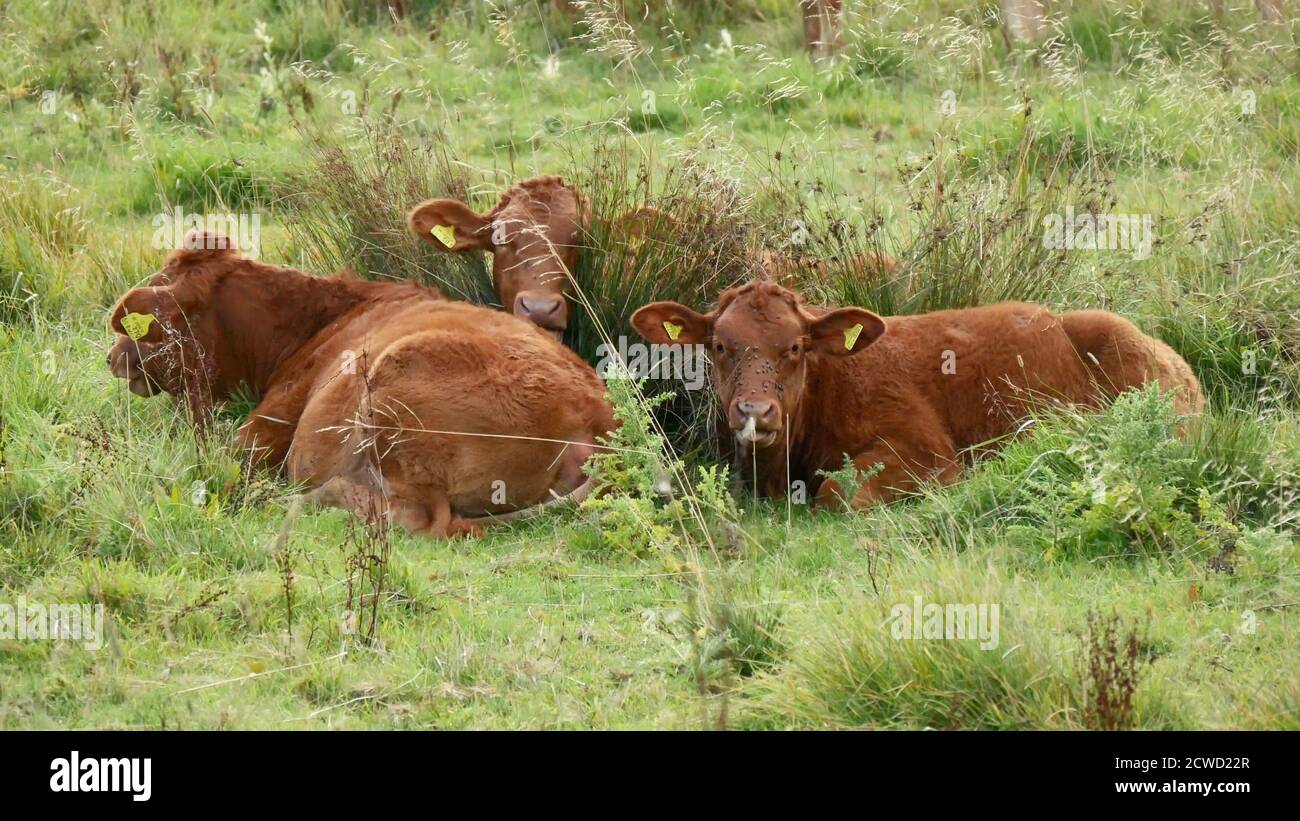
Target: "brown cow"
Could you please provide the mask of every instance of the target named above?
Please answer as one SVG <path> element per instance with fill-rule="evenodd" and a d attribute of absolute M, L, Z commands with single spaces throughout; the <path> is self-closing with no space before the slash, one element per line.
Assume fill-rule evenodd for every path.
<path fill-rule="evenodd" d="M 594 220 L 581 195 L 559 176 L 544 176 L 522 181 L 503 193 L 496 207 L 479 215 L 462 201 L 448 198 L 430 199 L 413 208 L 407 222 L 414 232 L 440 250 L 451 252 L 490 252 L 493 256 L 493 283 L 501 302 L 515 315 L 533 322 L 557 339 L 561 339 L 571 317 L 568 288 L 583 242 L 583 233 Z M 612 228 L 632 234 L 632 226 L 642 225 L 651 209 L 634 209 L 611 221 Z"/>
<path fill-rule="evenodd" d="M 315 488 L 312 498 L 366 515 L 377 506 L 408 530 L 438 536 L 475 532 L 497 514 L 521 510 L 565 492 L 578 499 L 590 489 L 581 469 L 599 437 L 616 426 L 599 378 L 575 353 L 514 316 L 466 303 L 445 301 L 438 292 L 409 283 L 373 282 L 347 277 L 323 279 L 241 257 L 225 238 L 205 235 L 188 237 L 185 250 L 174 251 L 147 287 L 130 290 L 111 311 L 110 326 L 119 336 L 107 355 L 113 375 L 126 379 L 132 392 L 148 396 L 160 390 L 184 397 L 199 417 L 242 384 L 261 399 L 239 432 L 239 441 L 265 463 L 285 465 L 289 478 Z"/>
<path fill-rule="evenodd" d="M 1057 315 L 1039 306 L 1017 303 L 885 318 L 861 308 L 818 309 L 806 306 L 797 294 L 770 282 L 754 282 L 723 292 L 715 311 L 703 315 L 674 302 L 654 302 L 636 311 L 631 324 L 651 343 L 709 344 L 713 353 L 715 382 L 730 428 L 743 443 L 757 446 L 755 456 L 766 495 L 783 495 L 788 476 L 813 481 L 817 471 L 840 469 L 846 453 L 863 472 L 880 463 L 884 469 L 865 484 L 851 501 L 856 508 L 887 500 L 929 478 L 948 484 L 960 476 L 959 451 L 1012 434 L 1038 403 L 1048 399 L 1092 407 L 1123 390 L 1156 380 L 1163 390 L 1178 390 L 1174 403 L 1181 413 L 1197 413 L 1204 407 L 1200 388 L 1188 365 L 1166 344 L 1143 334 L 1122 317 L 1103 311 L 1076 311 Z M 823 482 L 816 500 L 822 506 L 840 498 L 836 481 Z"/>
<path fill-rule="evenodd" d="M 459 253 L 474 251 L 492 253 L 494 286 L 503 305 L 517 316 L 529 320 L 559 339 L 567 326 L 570 308 L 564 292 L 577 261 L 585 209 L 579 194 L 558 176 L 545 176 L 523 181 L 504 192 L 495 208 L 481 215 L 461 201 L 448 198 L 431 199 L 417 206 L 408 214 L 408 223 L 414 232 L 441 250 Z"/>

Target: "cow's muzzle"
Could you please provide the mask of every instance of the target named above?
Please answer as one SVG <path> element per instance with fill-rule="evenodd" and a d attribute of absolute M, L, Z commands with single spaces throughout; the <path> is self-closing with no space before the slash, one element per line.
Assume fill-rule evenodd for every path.
<path fill-rule="evenodd" d="M 524 291 L 515 298 L 514 314 L 535 324 L 560 341 L 567 325 L 567 304 L 563 295 L 536 291 Z"/>
<path fill-rule="evenodd" d="M 141 366 L 139 345 L 125 336 L 120 335 L 108 352 L 107 361 L 111 372 L 115 377 L 127 380 L 129 390 L 136 395 L 147 397 L 152 396 L 159 392 L 159 388 L 145 373 Z"/>
<path fill-rule="evenodd" d="M 733 402 L 729 415 L 730 426 L 738 441 L 743 445 L 750 445 L 760 449 L 772 446 L 778 439 L 782 430 L 782 417 L 780 403 L 771 399 L 749 399 Z"/>

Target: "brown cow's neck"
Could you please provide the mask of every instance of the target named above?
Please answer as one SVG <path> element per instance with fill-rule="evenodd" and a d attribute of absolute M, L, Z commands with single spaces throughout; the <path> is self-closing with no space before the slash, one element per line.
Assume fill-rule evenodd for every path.
<path fill-rule="evenodd" d="M 859 443 L 847 441 L 841 434 L 851 428 L 859 429 L 863 417 L 858 406 L 862 398 L 854 395 L 855 383 L 846 373 L 859 364 L 857 358 L 828 356 L 809 360 L 805 382 L 798 406 L 788 424 L 789 480 L 805 480 L 811 492 L 824 480 L 817 471 L 840 469 L 845 451 L 856 453 Z M 769 496 L 781 496 L 785 494 L 787 467 L 787 440 L 783 436 L 776 444 L 760 453 L 757 460 L 760 481 Z M 859 426 L 845 425 L 847 417 L 858 419 Z"/>
<path fill-rule="evenodd" d="M 809 463 L 809 470 L 826 469 L 841 469 L 845 452 L 853 456 L 863 447 L 861 442 L 848 440 L 847 433 L 860 439 L 870 417 L 861 407 L 868 397 L 861 395 L 862 383 L 853 377 L 852 371 L 863 366 L 865 357 L 874 357 L 876 351 L 871 350 L 851 357 L 823 356 L 810 371 L 802 406 L 806 411 L 802 423 L 801 455 Z"/>

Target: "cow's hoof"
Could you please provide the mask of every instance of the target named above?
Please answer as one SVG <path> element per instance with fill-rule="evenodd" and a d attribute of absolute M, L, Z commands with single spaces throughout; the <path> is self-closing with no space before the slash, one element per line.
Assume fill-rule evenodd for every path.
<path fill-rule="evenodd" d="M 484 532 L 483 525 L 478 523 L 458 518 L 454 518 L 449 522 L 445 534 L 447 538 L 479 538 L 483 536 Z"/>

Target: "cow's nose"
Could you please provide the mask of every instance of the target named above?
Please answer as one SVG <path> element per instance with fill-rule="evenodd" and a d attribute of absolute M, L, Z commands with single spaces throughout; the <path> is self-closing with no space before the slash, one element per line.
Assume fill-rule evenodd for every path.
<path fill-rule="evenodd" d="M 563 297 L 558 295 L 526 293 L 520 295 L 517 301 L 518 312 L 524 317 L 539 324 L 549 324 L 549 321 L 557 317 L 563 305 Z"/>
<path fill-rule="evenodd" d="M 770 399 L 757 399 L 753 400 L 742 400 L 737 403 L 737 409 L 742 420 L 754 418 L 758 427 L 765 429 L 772 428 L 777 421 L 779 408 L 777 403 Z"/>
<path fill-rule="evenodd" d="M 115 345 L 109 349 L 107 356 L 107 363 L 110 371 L 115 377 L 122 378 L 130 378 L 132 367 L 132 360 L 129 350 L 125 349 L 117 345 Z"/>
<path fill-rule="evenodd" d="M 539 292 L 523 292 L 518 295 L 515 301 L 515 315 L 533 323 L 560 341 L 567 324 L 567 311 L 564 296 Z"/>

